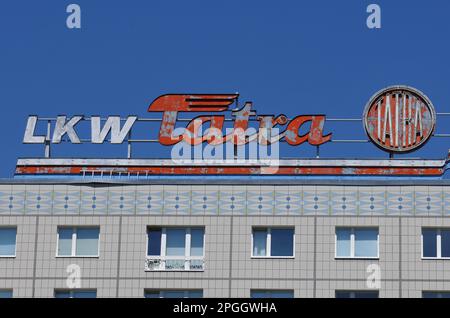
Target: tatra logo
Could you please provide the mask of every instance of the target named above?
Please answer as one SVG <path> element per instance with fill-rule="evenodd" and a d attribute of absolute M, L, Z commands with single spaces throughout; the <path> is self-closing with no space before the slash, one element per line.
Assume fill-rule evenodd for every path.
<path fill-rule="evenodd" d="M 391 152 L 407 152 L 412 151 L 420 147 L 427 142 L 432 135 L 434 131 L 436 120 L 436 114 L 433 106 L 430 100 L 421 92 L 416 89 L 405 86 L 392 86 L 377 92 L 370 100 L 366 106 L 364 113 L 364 124 L 366 132 L 369 137 L 376 145 L 385 150 Z"/>
<path fill-rule="evenodd" d="M 256 140 L 261 144 L 265 145 L 277 142 L 284 138 L 288 144 L 295 146 L 307 142 L 312 145 L 321 145 L 331 140 L 331 134 L 323 135 L 323 128 L 325 121 L 325 115 L 306 115 L 298 116 L 289 121 L 285 115 L 265 115 L 257 116 L 256 112 L 252 110 L 252 103 L 247 101 L 241 109 L 231 111 L 234 122 L 233 133 L 223 136 L 222 132 L 225 119 L 225 115 L 200 116 L 191 120 L 187 126 L 185 134 L 174 136 L 174 133 L 178 112 L 221 112 L 228 110 L 228 106 L 232 104 L 238 96 L 237 94 L 219 95 L 202 95 L 164 95 L 157 98 L 149 107 L 148 112 L 163 112 L 163 116 L 159 134 L 159 142 L 164 145 L 173 145 L 183 141 L 192 145 L 197 145 L 206 142 L 216 145 L 231 141 L 233 144 L 242 145 Z M 246 136 L 250 116 L 255 116 L 259 122 L 259 131 L 254 135 Z M 287 125 L 286 130 L 274 136 L 271 132 L 273 127 Z M 309 134 L 299 135 L 300 128 L 306 123 L 310 124 Z M 199 131 L 204 123 L 209 123 L 208 133 L 200 136 Z"/>

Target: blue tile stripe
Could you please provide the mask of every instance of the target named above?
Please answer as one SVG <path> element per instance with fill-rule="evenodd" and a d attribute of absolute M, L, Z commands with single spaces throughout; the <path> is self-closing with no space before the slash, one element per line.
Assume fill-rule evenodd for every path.
<path fill-rule="evenodd" d="M 38 185 L 21 186 L 13 185 L 2 185 L 0 189 L 0 215 L 42 214 L 71 215 L 203 215 L 341 215 L 369 216 L 384 215 L 413 216 L 450 216 L 450 187 L 442 186 L 359 186 L 275 186 L 271 185 L 257 186 L 219 186 L 197 187 L 189 185 L 142 185 L 101 187 L 75 186 L 48 186 L 42 187 Z"/>

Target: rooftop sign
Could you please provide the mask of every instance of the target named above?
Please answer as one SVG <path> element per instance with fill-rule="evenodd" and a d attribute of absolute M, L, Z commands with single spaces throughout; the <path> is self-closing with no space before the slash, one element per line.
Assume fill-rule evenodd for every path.
<path fill-rule="evenodd" d="M 424 145 L 434 133 L 436 122 L 436 114 L 432 103 L 423 93 L 416 89 L 405 86 L 392 86 L 379 91 L 370 99 L 365 108 L 362 119 L 329 119 L 323 114 L 298 115 L 290 119 L 285 114 L 258 114 L 253 108 L 252 102 L 245 102 L 241 108 L 238 104 L 238 94 L 168 94 L 157 97 L 148 107 L 148 113 L 162 113 L 159 118 L 147 118 L 111 116 L 106 117 L 77 115 L 69 118 L 63 115 L 52 118 L 40 118 L 35 115 L 28 117 L 23 142 L 27 144 L 45 144 L 46 153 L 45 157 L 50 157 L 50 144 L 57 144 L 65 141 L 75 144 L 85 143 L 100 144 L 107 141 L 113 144 L 129 143 L 128 159 L 131 159 L 131 144 L 135 142 L 156 142 L 165 146 L 173 146 L 172 150 L 178 147 L 191 147 L 205 144 L 215 146 L 225 145 L 244 146 L 252 143 L 262 147 L 271 145 L 276 146 L 280 141 L 292 146 L 307 144 L 317 147 L 317 158 L 319 146 L 329 142 L 365 142 L 370 141 L 380 148 L 390 153 L 403 153 L 413 151 Z M 369 140 L 336 140 L 332 138 L 333 133 L 325 130 L 326 121 L 362 121 Z M 131 139 L 131 133 L 136 122 L 160 122 L 159 133 L 157 139 Z M 83 121 L 89 121 L 90 137 L 83 139 L 79 137 L 78 124 Z M 47 134 L 37 134 L 38 122 L 47 121 Z M 180 114 L 191 114 L 190 118 L 180 118 Z M 225 122 L 231 122 L 232 127 L 225 128 Z M 255 127 L 249 126 L 251 121 Z"/>
<path fill-rule="evenodd" d="M 414 151 L 425 144 L 433 136 L 450 137 L 450 134 L 435 134 L 436 115 L 450 115 L 450 113 L 436 113 L 430 100 L 421 92 L 414 88 L 403 86 L 392 86 L 378 92 L 367 102 L 362 119 L 329 118 L 322 114 L 299 115 L 289 119 L 285 114 L 257 114 L 250 101 L 239 107 L 238 94 L 170 94 L 159 96 L 148 106 L 148 112 L 158 114 L 157 118 L 148 118 L 109 116 L 105 118 L 98 116 L 74 116 L 69 118 L 64 115 L 53 118 L 28 117 L 23 143 L 45 144 L 45 159 L 18 159 L 15 176 L 20 177 L 48 175 L 59 176 L 114 178 L 118 177 L 157 178 L 161 176 L 183 176 L 212 177 L 274 175 L 308 179 L 314 177 L 362 178 L 366 177 L 385 178 L 406 178 L 417 177 L 442 178 L 450 165 L 450 156 L 442 160 L 392 159 L 392 154 Z M 100 144 L 106 142 L 113 144 L 128 143 L 128 159 L 86 158 L 50 158 L 50 146 L 64 141 L 75 144 L 84 143 Z M 329 142 L 371 142 L 391 155 L 389 160 L 371 159 L 319 159 L 319 146 Z M 360 140 L 355 139 L 345 140 L 335 139 L 325 126 L 329 121 L 342 122 L 363 122 L 368 139 Z M 149 142 L 171 147 L 171 157 L 166 159 L 131 158 L 131 144 Z M 280 159 L 277 146 L 282 142 L 294 146 L 308 144 L 316 147 L 316 158 L 298 159 Z M 157 123 L 160 128 L 152 127 L 158 136 L 152 139 L 136 139 L 135 132 L 131 138 L 132 129 L 137 122 Z M 225 155 L 204 156 L 205 150 L 211 147 L 215 149 L 225 148 Z M 87 134 L 78 125 L 83 121 L 88 123 L 90 130 L 90 138 L 80 138 L 81 133 Z M 47 122 L 46 134 L 36 133 L 39 122 Z M 248 146 L 250 152 L 258 155 L 241 156 L 238 151 Z M 265 147 L 271 147 L 271 156 L 261 156 Z M 183 156 L 177 157 L 177 149 L 182 149 Z M 195 149 L 200 149 L 203 155 L 197 156 Z M 257 151 L 251 151 L 256 143 Z M 189 152 L 194 148 L 194 156 Z"/>

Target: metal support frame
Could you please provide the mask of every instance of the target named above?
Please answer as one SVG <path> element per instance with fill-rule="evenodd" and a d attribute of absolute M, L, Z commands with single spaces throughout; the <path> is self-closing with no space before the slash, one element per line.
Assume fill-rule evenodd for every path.
<path fill-rule="evenodd" d="M 51 140 L 51 120 L 47 120 L 47 129 L 45 141 L 44 146 L 45 147 L 44 152 L 45 158 L 50 158 L 51 156 L 51 148 L 50 150 Z"/>
<path fill-rule="evenodd" d="M 132 142 L 130 141 L 131 139 L 131 129 L 128 133 L 127 138 L 127 159 L 131 159 L 132 153 Z"/>

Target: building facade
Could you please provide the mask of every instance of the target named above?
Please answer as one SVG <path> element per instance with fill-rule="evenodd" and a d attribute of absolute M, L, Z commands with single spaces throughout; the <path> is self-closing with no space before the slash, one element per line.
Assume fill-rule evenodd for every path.
<path fill-rule="evenodd" d="M 0 290 L 15 297 L 77 297 L 77 292 L 96 297 L 244 297 L 417 297 L 428 296 L 445 297 L 450 287 L 450 186 L 447 181 L 373 181 L 267 180 L 199 181 L 173 180 L 144 181 L 134 180 L 114 180 L 102 182 L 86 179 L 75 182 L 60 180 L 36 180 L 30 179 L 3 181 L 0 187 L 0 247 Z"/>
<path fill-rule="evenodd" d="M 288 117 L 284 115 L 257 115 L 248 101 L 239 109 L 238 94 L 169 94 L 158 97 L 148 106 L 148 111 L 163 113 L 161 118 L 79 116 L 50 118 L 28 117 L 23 143 L 44 145 L 44 158 L 18 158 L 14 177 L 0 182 L 0 296 L 7 297 L 255 297 L 311 298 L 316 297 L 450 297 L 450 206 L 449 157 L 439 160 L 393 157 L 419 149 L 433 136 L 446 137 L 450 134 L 435 134 L 436 118 L 450 114 L 436 112 L 430 100 L 421 92 L 408 86 L 393 86 L 377 92 L 367 103 L 362 119 L 329 118 L 321 114 Z M 50 145 L 64 142 L 101 144 L 108 140 L 112 144 L 127 143 L 127 159 L 51 157 Z M 320 159 L 319 146 L 329 142 L 372 143 L 389 153 L 389 159 Z M 364 122 L 367 139 L 337 139 L 323 127 L 328 122 Z M 153 143 L 173 147 L 170 159 L 140 159 L 132 157 L 132 143 Z M 283 159 L 276 150 L 281 141 L 293 147 L 307 143 L 316 148 L 316 159 Z M 136 122 L 143 124 L 160 123 L 158 139 L 132 139 L 131 130 Z M 80 138 L 75 127 L 80 122 L 89 124 L 90 138 Z M 207 112 L 215 115 L 178 118 L 178 112 L 187 113 Z M 177 121 L 188 122 L 181 134 L 175 134 Z M 206 148 L 227 157 L 205 157 Z M 232 131 L 222 135 L 225 123 L 233 125 Z M 45 122 L 47 134 L 43 134 L 36 127 Z M 200 131 L 204 123 L 212 128 L 204 134 Z M 271 146 L 271 157 L 260 155 Z M 250 123 L 259 125 L 258 129 L 248 130 Z M 231 118 L 225 118 L 225 111 L 230 111 Z M 249 157 L 245 156 L 245 147 L 249 148 Z M 181 158 L 175 150 L 183 149 Z"/>

